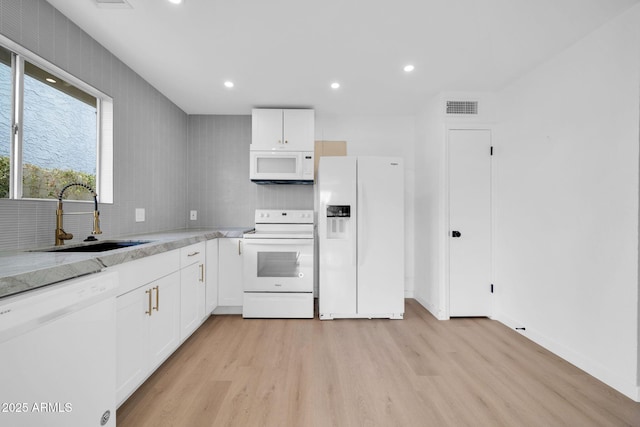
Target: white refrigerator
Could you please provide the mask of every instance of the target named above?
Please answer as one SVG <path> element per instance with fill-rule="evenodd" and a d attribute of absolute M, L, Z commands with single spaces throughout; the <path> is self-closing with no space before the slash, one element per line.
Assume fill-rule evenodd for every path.
<path fill-rule="evenodd" d="M 317 182 L 318 188 L 319 300 L 320 319 L 348 318 L 385 318 L 402 319 L 404 312 L 404 173 L 401 159 L 389 157 L 320 157 Z"/>

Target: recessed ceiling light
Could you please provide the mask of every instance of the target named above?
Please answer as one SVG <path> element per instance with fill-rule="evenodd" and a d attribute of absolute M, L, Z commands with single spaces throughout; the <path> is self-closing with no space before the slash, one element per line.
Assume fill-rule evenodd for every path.
<path fill-rule="evenodd" d="M 182 0 L 167 0 L 171 3 L 176 4 L 180 4 L 184 1 Z"/>
<path fill-rule="evenodd" d="M 234 87 L 234 83 L 231 81 L 225 81 L 224 84 L 224 86 L 228 88 L 232 88 Z"/>
<path fill-rule="evenodd" d="M 56 83 L 58 82 L 54 79 L 50 77 L 49 77 L 45 79 L 47 82 L 52 83 Z"/>
<path fill-rule="evenodd" d="M 332 84 L 330 85 L 332 89 L 336 89 L 340 88 L 340 84 L 337 82 L 332 82 L 334 83 L 330 83 Z"/>
<path fill-rule="evenodd" d="M 403 69 L 406 72 L 411 72 L 415 69 L 414 65 L 408 64 L 409 65 L 405 65 Z"/>

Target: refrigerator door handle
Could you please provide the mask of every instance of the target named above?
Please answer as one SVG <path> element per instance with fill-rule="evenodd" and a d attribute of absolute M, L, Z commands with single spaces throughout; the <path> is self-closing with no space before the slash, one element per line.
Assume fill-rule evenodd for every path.
<path fill-rule="evenodd" d="M 365 192 L 362 183 L 358 179 L 357 190 L 357 235 L 356 242 L 358 243 L 353 246 L 360 249 L 356 253 L 356 258 L 358 265 L 362 265 L 365 257 L 366 239 L 365 227 L 366 225 L 364 220 L 367 210 L 365 207 Z"/>

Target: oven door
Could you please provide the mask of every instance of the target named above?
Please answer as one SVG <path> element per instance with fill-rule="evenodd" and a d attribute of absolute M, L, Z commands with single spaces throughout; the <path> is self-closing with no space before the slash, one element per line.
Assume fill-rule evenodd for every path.
<path fill-rule="evenodd" d="M 244 238 L 244 292 L 313 292 L 313 239 L 262 239 Z"/>

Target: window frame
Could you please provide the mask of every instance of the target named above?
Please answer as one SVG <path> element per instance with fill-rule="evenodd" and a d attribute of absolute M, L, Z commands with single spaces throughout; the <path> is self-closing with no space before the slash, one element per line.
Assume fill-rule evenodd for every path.
<path fill-rule="evenodd" d="M 113 99 L 104 93 L 57 66 L 24 48 L 11 40 L 0 34 L 0 46 L 12 53 L 12 114 L 10 128 L 11 135 L 10 146 L 10 183 L 9 200 L 26 200 L 53 201 L 57 199 L 23 198 L 23 122 L 24 100 L 24 60 L 69 83 L 81 90 L 96 98 L 96 191 L 100 203 L 113 203 Z"/>

